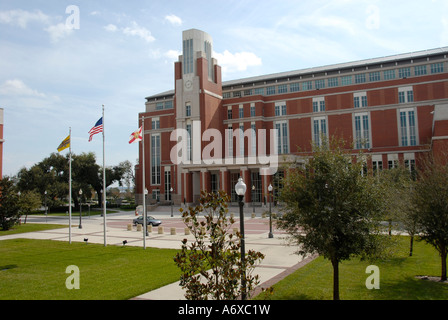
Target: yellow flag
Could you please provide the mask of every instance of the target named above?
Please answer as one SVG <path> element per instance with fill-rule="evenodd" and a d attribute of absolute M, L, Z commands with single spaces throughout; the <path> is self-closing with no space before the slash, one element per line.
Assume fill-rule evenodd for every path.
<path fill-rule="evenodd" d="M 70 147 L 70 134 L 67 138 L 62 141 L 58 148 L 57 147 L 58 152 L 60 152 Z"/>

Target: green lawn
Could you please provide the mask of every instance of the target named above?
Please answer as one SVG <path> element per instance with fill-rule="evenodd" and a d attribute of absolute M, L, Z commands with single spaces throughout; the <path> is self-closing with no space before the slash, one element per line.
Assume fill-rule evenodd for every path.
<path fill-rule="evenodd" d="M 356 259 L 340 263 L 340 298 L 344 300 L 433 300 L 437 299 L 448 300 L 448 283 L 442 283 L 414 278 L 418 275 L 440 276 L 441 268 L 441 259 L 433 247 L 422 242 L 416 242 L 413 256 L 409 257 L 408 253 L 409 237 L 402 237 L 399 242 L 399 246 L 394 257 L 387 260 L 371 262 Z M 275 300 L 332 300 L 333 273 L 331 263 L 320 257 L 274 285 L 274 294 L 268 298 Z M 366 280 L 369 275 L 364 272 L 369 265 L 375 265 L 379 267 L 380 273 L 380 289 L 368 290 L 365 285 Z M 265 295 L 259 295 L 256 299 L 266 299 Z"/>
<path fill-rule="evenodd" d="M 172 250 L 148 248 L 144 250 L 140 247 L 106 246 L 93 244 L 58 242 L 60 241 L 16 239 L 0 241 L 0 300 L 10 299 L 53 300 L 87 299 L 104 300 L 110 299 L 117 300 L 128 299 L 173 282 L 179 280 L 180 272 L 173 262 L 173 258 L 178 250 Z M 66 279 L 72 274 L 66 274 L 66 268 L 71 265 L 78 266 L 80 273 L 80 290 L 68 290 L 65 285 Z"/>
<path fill-rule="evenodd" d="M 32 232 L 42 231 L 47 230 L 63 228 L 68 228 L 68 225 L 48 224 L 36 224 L 28 223 L 26 224 L 14 225 L 11 229 L 6 231 L 2 230 L 0 230 L 0 237 L 2 236 L 21 233 Z"/>

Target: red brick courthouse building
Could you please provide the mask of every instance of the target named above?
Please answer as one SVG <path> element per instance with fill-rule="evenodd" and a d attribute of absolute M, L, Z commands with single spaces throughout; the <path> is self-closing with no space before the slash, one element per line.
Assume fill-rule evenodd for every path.
<path fill-rule="evenodd" d="M 145 111 L 139 114 L 139 126 L 144 116 L 145 168 L 145 180 L 150 199 L 158 199 L 162 202 L 172 199 L 176 203 L 194 203 L 202 190 L 214 191 L 221 189 L 232 195 L 232 201 L 236 201 L 234 187 L 240 175 L 247 185 L 246 202 L 262 203 L 268 192 L 267 187 L 277 181 L 273 178 L 284 174 L 280 167 L 282 163 L 302 159 L 312 151 L 312 142 L 319 144 L 323 136 L 338 136 L 353 144 L 354 155 L 361 149 L 368 155 L 367 166 L 374 170 L 387 170 L 401 163 L 411 170 L 417 165 L 422 154 L 430 152 L 438 154 L 448 149 L 448 47 L 418 52 L 248 78 L 221 82 L 221 68 L 212 56 L 212 38 L 204 32 L 194 29 L 183 32 L 183 53 L 175 64 L 175 89 L 147 97 Z M 278 154 L 278 169 L 273 176 L 262 172 L 273 165 L 256 156 L 263 152 L 267 155 Z M 173 133 L 177 129 L 184 129 L 188 134 L 182 153 L 177 149 L 179 140 Z M 142 162 L 136 166 L 136 193 L 142 198 Z M 187 161 L 176 163 L 172 158 L 181 154 Z M 208 132 L 221 135 L 222 139 L 210 138 Z M 209 147 L 213 141 L 217 147 L 211 153 Z M 260 138 L 260 133 L 267 132 L 265 140 Z M 142 144 L 138 158 L 142 159 Z M 216 161 L 205 161 L 212 158 Z"/>

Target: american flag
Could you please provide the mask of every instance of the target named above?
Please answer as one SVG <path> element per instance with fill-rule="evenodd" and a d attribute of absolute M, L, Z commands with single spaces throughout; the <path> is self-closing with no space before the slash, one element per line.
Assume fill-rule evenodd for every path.
<path fill-rule="evenodd" d="M 101 117 L 97 122 L 93 128 L 89 130 L 89 142 L 92 141 L 93 134 L 94 135 L 103 132 L 103 118 Z"/>

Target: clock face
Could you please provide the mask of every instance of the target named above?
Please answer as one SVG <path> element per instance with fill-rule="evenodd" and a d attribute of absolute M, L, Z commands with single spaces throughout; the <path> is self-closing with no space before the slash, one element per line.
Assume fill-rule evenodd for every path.
<path fill-rule="evenodd" d="M 192 87 L 192 81 L 191 80 L 187 80 L 185 83 L 185 88 L 187 89 L 191 89 Z"/>

